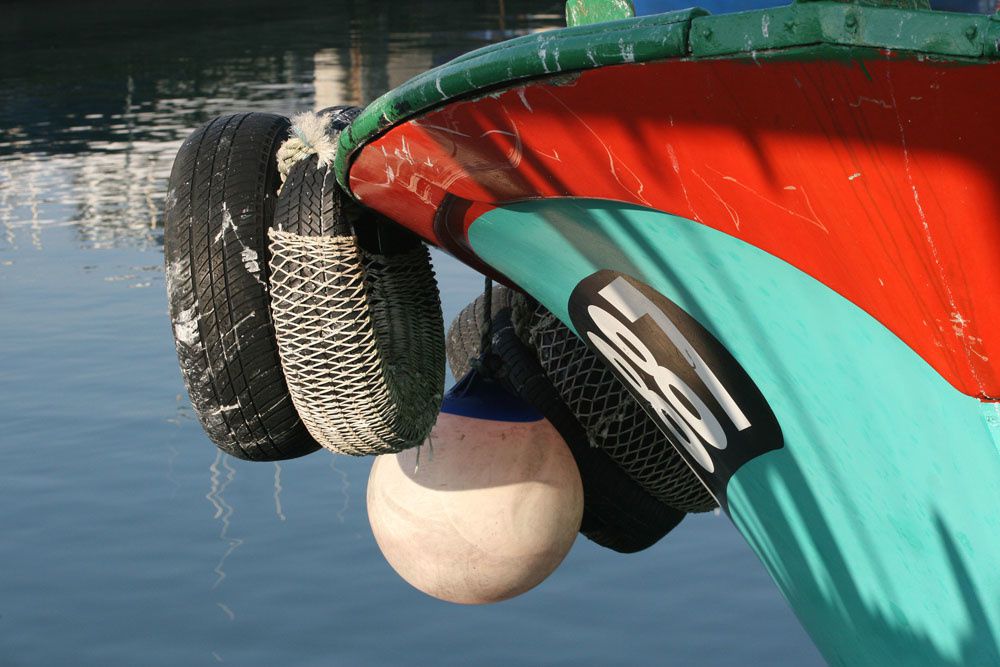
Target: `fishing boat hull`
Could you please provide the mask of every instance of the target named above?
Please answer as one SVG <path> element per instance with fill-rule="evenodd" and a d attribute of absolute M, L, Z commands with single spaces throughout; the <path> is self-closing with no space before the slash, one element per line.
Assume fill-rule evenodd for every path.
<path fill-rule="evenodd" d="M 646 407 L 756 551 L 822 652 L 833 665 L 1000 664 L 1000 568 L 1000 516 L 993 510 L 1000 480 L 1000 306 L 991 289 L 1000 282 L 1000 138 L 991 115 L 1000 105 L 995 20 L 811 2 L 793 8 L 710 18 L 696 11 L 532 38 L 487 61 L 472 55 L 386 99 L 342 136 L 337 177 L 356 198 L 474 266 L 531 294 L 595 348 Z M 524 44 L 536 49 L 533 62 L 511 57 Z"/>

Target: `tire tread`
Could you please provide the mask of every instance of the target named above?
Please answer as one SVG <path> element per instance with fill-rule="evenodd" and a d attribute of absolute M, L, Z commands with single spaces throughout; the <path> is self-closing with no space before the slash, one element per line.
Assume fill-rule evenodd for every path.
<path fill-rule="evenodd" d="M 180 148 L 169 179 L 165 229 L 165 250 L 171 318 L 176 324 L 185 313 L 197 324 L 190 339 L 176 341 L 179 360 L 191 400 L 206 432 L 220 449 L 239 458 L 258 461 L 274 461 L 298 457 L 318 449 L 292 406 L 281 368 L 268 302 L 266 232 L 272 221 L 278 181 L 275 153 L 290 127 L 286 118 L 270 114 L 248 113 L 218 117 L 195 131 Z M 251 273 L 243 259 L 255 252 L 258 274 Z"/>

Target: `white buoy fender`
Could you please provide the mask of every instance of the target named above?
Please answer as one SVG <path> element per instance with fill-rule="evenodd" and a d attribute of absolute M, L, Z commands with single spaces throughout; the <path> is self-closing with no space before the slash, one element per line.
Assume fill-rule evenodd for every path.
<path fill-rule="evenodd" d="M 367 497 L 369 519 L 377 542 L 390 565 L 410 584 L 433 597 L 457 603 L 478 604 L 497 602 L 519 595 L 542 582 L 562 562 L 573 543 L 580 526 L 583 509 L 583 489 L 575 461 L 554 426 L 494 384 L 476 376 L 469 377 L 447 396 L 428 444 L 396 454 L 377 457 L 370 474 Z"/>

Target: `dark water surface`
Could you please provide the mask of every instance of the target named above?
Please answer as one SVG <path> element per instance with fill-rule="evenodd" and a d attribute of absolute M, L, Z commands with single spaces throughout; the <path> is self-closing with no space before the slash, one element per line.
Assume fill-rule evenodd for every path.
<path fill-rule="evenodd" d="M 757 560 L 724 516 L 691 516 L 669 537 L 641 555 L 620 556 L 580 538 L 560 570 L 533 593 L 486 609 L 453 606 L 422 596 L 396 577 L 380 555 L 367 525 L 364 496 L 369 461 L 320 453 L 281 465 L 248 463 L 218 455 L 193 417 L 178 370 L 167 315 L 161 250 L 163 195 L 172 157 L 188 132 L 214 115 L 241 110 L 296 111 L 367 101 L 419 72 L 491 40 L 555 26 L 562 20 L 559 3 L 488 2 L 310 3 L 140 3 L 0 3 L 0 582 L 0 665 L 112 665 L 621 664 L 706 665 L 820 664 L 819 657 Z M 482 289 L 479 276 L 438 252 L 436 257 L 447 322 Z"/>

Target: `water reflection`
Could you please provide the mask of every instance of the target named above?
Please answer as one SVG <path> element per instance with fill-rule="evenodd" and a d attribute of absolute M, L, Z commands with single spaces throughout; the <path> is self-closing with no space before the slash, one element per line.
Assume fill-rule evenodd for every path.
<path fill-rule="evenodd" d="M 236 3 L 219 2 L 193 27 L 184 6 L 139 9 L 115 4 L 118 31 L 94 18 L 97 13 L 74 5 L 13 6 L 11 21 L 18 29 L 0 28 L 0 51 L 4 64 L 4 94 L 0 100 L 0 136 L 0 248 L 44 247 L 44 229 L 72 224 L 82 247 L 96 249 L 116 247 L 155 248 L 162 243 L 160 229 L 166 178 L 180 143 L 196 126 L 217 115 L 245 109 L 286 113 L 343 104 L 363 105 L 406 80 L 465 51 L 516 34 L 552 27 L 560 17 L 556 12 L 537 13 L 539 3 L 486 2 L 428 3 L 401 11 L 391 3 L 342 2 L 292 4 L 278 16 L 264 3 L 239 3 L 239 19 L 231 15 Z M 76 42 L 54 51 L 38 45 L 70 19 L 78 22 Z M 155 19 L 157 31 L 145 35 L 141 29 Z M 93 33 L 86 37 L 78 32 L 90 27 Z"/>
<path fill-rule="evenodd" d="M 287 518 L 284 514 L 282 508 L 280 495 L 282 490 L 281 481 L 281 466 L 279 462 L 274 462 L 274 494 L 275 512 L 280 521 L 286 521 Z"/>
<path fill-rule="evenodd" d="M 228 456 L 218 451 L 210 468 L 210 490 L 206 497 L 212 505 L 215 511 L 213 518 L 219 520 L 221 527 L 219 538 L 227 547 L 213 570 L 217 577 L 211 588 L 216 590 L 227 576 L 224 569 L 225 562 L 235 550 L 243 544 L 242 538 L 234 538 L 229 535 L 230 519 L 234 512 L 233 506 L 228 503 L 223 495 L 225 491 L 235 478 L 236 472 L 232 465 Z M 225 477 L 220 472 L 220 468 L 225 471 Z"/>
<path fill-rule="evenodd" d="M 350 497 L 349 492 L 350 482 L 347 474 L 336 466 L 338 455 L 334 454 L 331 458 L 330 467 L 339 477 L 339 483 L 340 493 L 343 502 L 336 515 L 339 524 L 345 524 L 345 517 L 349 507 L 350 501 Z"/>
<path fill-rule="evenodd" d="M 174 155 L 189 132 L 213 116 L 245 109 L 286 113 L 343 104 L 361 105 L 427 69 L 484 43 L 557 24 L 558 13 L 537 17 L 523 10 L 538 3 L 499 2 L 430 3 L 401 10 L 391 2 L 288 3 L 277 17 L 269 3 L 221 2 L 211 7 L 182 2 L 159 7 L 115 3 L 110 11 L 74 3 L 5 6 L 5 24 L 0 26 L 0 56 L 4 93 L 0 98 L 0 252 L 44 251 L 48 235 L 60 228 L 71 228 L 76 245 L 85 250 L 123 249 L 158 252 L 162 243 L 163 198 Z M 232 460 L 218 452 L 209 467 L 208 501 L 218 525 L 219 553 L 210 590 L 218 590 L 227 577 L 227 562 L 245 541 L 231 534 L 234 505 L 225 497 L 238 472 Z M 160 264 L 156 261 L 111 272 L 102 280 L 133 288 L 151 287 Z M 335 520 L 344 525 L 350 508 L 349 477 L 330 460 L 340 498 Z M 165 474 L 174 500 L 181 486 L 174 469 L 180 447 L 166 444 Z M 179 396 L 175 413 L 165 419 L 186 433 L 193 419 L 185 396 Z M 273 479 L 274 513 L 281 522 L 288 520 L 282 505 L 282 466 L 275 463 Z M 222 600 L 213 601 L 228 621 L 236 621 L 236 612 Z M 62 44 L 57 50 L 42 46 L 56 39 Z M 190 10 L 198 8 L 199 22 L 191 22 Z"/>

